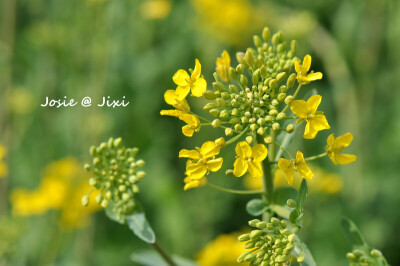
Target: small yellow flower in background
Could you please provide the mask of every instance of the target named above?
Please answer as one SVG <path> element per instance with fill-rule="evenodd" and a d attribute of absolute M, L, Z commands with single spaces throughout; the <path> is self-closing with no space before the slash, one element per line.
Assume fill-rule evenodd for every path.
<path fill-rule="evenodd" d="M 141 15 L 143 18 L 151 20 L 162 19 L 166 17 L 170 14 L 172 5 L 170 1 L 168 0 L 147 0 L 142 3 L 140 7 L 140 11 Z"/>
<path fill-rule="evenodd" d="M 224 50 L 221 56 L 222 57 L 217 58 L 216 65 L 216 71 L 223 81 L 228 82 L 232 79 L 231 78 L 229 72 L 231 59 L 229 53 L 225 50 Z"/>
<path fill-rule="evenodd" d="M 182 132 L 185 136 L 190 137 L 192 137 L 195 131 L 198 131 L 200 127 L 200 122 L 196 115 L 189 114 L 181 114 L 179 117 L 180 121 L 181 120 L 188 124 L 182 127 Z"/>
<path fill-rule="evenodd" d="M 322 79 L 322 73 L 320 72 L 313 73 L 307 74 L 311 66 L 311 56 L 307 54 L 304 58 L 301 66 L 299 60 L 295 60 L 294 63 L 295 69 L 297 73 L 297 77 L 296 77 L 299 83 L 300 84 L 304 85 L 316 80 Z"/>
<path fill-rule="evenodd" d="M 230 234 L 226 234 L 220 235 L 214 240 L 208 243 L 197 255 L 196 261 L 199 265 L 204 266 L 227 266 L 238 265 L 237 259 L 245 250 L 242 243 L 237 240 L 237 239 L 241 233 L 232 233 Z"/>
<path fill-rule="evenodd" d="M 242 142 L 237 143 L 235 150 L 237 155 L 237 157 L 234 163 L 234 167 L 233 174 L 237 177 L 242 176 L 248 171 L 251 176 L 256 177 L 262 177 L 263 173 L 261 162 L 267 157 L 268 151 L 264 144 L 258 144 L 252 147 L 245 141 L 240 141 Z"/>
<path fill-rule="evenodd" d="M 303 179 L 311 180 L 314 174 L 312 172 L 305 162 L 303 154 L 299 151 L 297 151 L 295 160 L 289 160 L 282 158 L 280 158 L 278 162 L 278 166 L 284 173 L 287 181 L 289 185 L 292 185 L 293 183 L 294 176 L 294 172 L 298 172 Z"/>
<path fill-rule="evenodd" d="M 307 101 L 301 100 L 297 100 L 293 101 L 290 105 L 291 111 L 299 117 L 297 123 L 303 122 L 301 121 L 306 120 L 307 124 L 306 123 L 305 131 L 303 137 L 306 139 L 314 139 L 318 132 L 322 130 L 329 129 L 330 127 L 327 121 L 325 116 L 322 114 L 316 114 L 317 109 L 321 102 L 322 96 L 318 95 L 312 95 Z"/>
<path fill-rule="evenodd" d="M 210 171 L 214 172 L 218 171 L 221 167 L 223 162 L 223 158 L 219 158 L 215 159 L 215 156 L 219 154 L 221 146 L 220 148 L 215 141 L 207 141 L 200 148 L 196 148 L 196 150 L 190 150 L 182 149 L 179 154 L 179 158 L 188 158 L 186 169 L 186 175 L 192 180 L 199 180 L 204 178 L 206 174 Z"/>
<path fill-rule="evenodd" d="M 88 222 L 90 215 L 100 208 L 96 205 L 90 208 L 84 208 L 81 204 L 81 198 L 89 188 L 88 177 L 81 167 L 81 164 L 72 158 L 67 158 L 55 162 L 46 167 L 41 183 L 36 190 L 29 190 L 21 188 L 17 188 L 12 191 L 10 198 L 12 206 L 12 213 L 16 216 L 26 216 L 41 215 L 51 210 L 60 210 L 60 224 L 65 228 L 72 228 L 85 226 Z M 93 201 L 95 196 L 93 194 Z"/>
<path fill-rule="evenodd" d="M 328 137 L 327 141 L 327 145 L 325 149 L 329 157 L 335 165 L 339 164 L 343 165 L 348 164 L 353 162 L 357 159 L 357 155 L 347 154 L 340 154 L 344 149 L 346 147 L 350 145 L 353 140 L 353 136 L 351 133 L 347 133 L 343 135 L 336 138 L 335 140 L 334 135 L 333 133 Z"/>
<path fill-rule="evenodd" d="M 162 115 L 166 115 L 171 116 L 178 117 L 182 114 L 186 114 L 190 112 L 190 108 L 185 98 L 181 101 L 178 100 L 177 95 L 175 90 L 167 90 L 164 95 L 165 102 L 170 105 L 177 109 L 173 110 L 163 110 L 159 113 Z"/>
<path fill-rule="evenodd" d="M 6 156 L 7 152 L 6 148 L 0 144 L 0 178 L 7 176 L 8 172 L 8 168 L 7 164 L 6 164 L 2 161 L 5 156 Z"/>
<path fill-rule="evenodd" d="M 326 172 L 325 170 L 315 165 L 312 165 L 314 176 L 316 177 L 309 181 L 309 193 L 320 193 L 325 194 L 332 195 L 336 194 L 340 192 L 343 186 L 343 180 L 338 174 Z M 288 184 L 285 173 L 279 168 L 277 168 L 274 173 L 274 187 L 287 187 Z M 244 184 L 246 188 L 253 190 L 257 190 L 262 189 L 262 180 L 259 178 L 254 178 L 248 175 L 244 179 Z M 294 178 L 292 186 L 298 189 L 300 186 L 302 179 L 301 175 L 294 175 Z"/>
<path fill-rule="evenodd" d="M 180 101 L 184 100 L 191 90 L 193 96 L 197 97 L 201 97 L 206 89 L 207 85 L 206 81 L 201 75 L 201 64 L 197 58 L 195 61 L 195 67 L 191 75 L 191 76 L 183 69 L 178 70 L 174 75 L 173 78 L 174 83 L 178 86 L 176 90 L 177 100 Z"/>

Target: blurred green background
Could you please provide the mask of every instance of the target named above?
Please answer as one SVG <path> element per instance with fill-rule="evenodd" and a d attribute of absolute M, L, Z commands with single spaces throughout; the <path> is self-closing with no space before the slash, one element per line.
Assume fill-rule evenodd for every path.
<path fill-rule="evenodd" d="M 192 258 L 209 242 L 221 234 L 243 230 L 250 218 L 244 208 L 249 196 L 238 197 L 204 187 L 183 192 L 184 162 L 178 158 L 179 149 L 200 146 L 203 141 L 223 134 L 204 130 L 190 139 L 183 137 L 178 119 L 160 117 L 159 110 L 168 108 L 163 99 L 164 90 L 175 88 L 171 78 L 177 69 L 193 67 L 195 57 L 200 60 L 205 78 L 211 84 L 216 59 L 224 49 L 229 50 L 234 62 L 234 53 L 252 45 L 252 34 L 260 34 L 265 25 L 274 31 L 282 30 L 288 40 L 298 40 L 297 56 L 301 58 L 309 52 L 313 58 L 313 69 L 324 73 L 324 80 L 310 84 L 324 97 L 323 108 L 333 130 L 320 133 L 315 141 L 302 141 L 302 149 L 308 154 L 319 154 L 323 149 L 327 137 L 332 131 L 336 136 L 350 131 L 355 136 L 350 151 L 358 156 L 356 163 L 335 168 L 327 158 L 317 163 L 327 171 L 340 174 L 344 183 L 343 189 L 336 195 L 312 194 L 307 202 L 305 228 L 300 235 L 308 245 L 319 265 L 346 265 L 345 253 L 352 249 L 340 227 L 340 216 L 348 216 L 358 224 L 370 245 L 381 250 L 391 265 L 400 265 L 400 243 L 395 232 L 400 222 L 399 164 L 400 152 L 400 90 L 395 88 L 400 81 L 400 1 L 385 0 L 347 1 L 343 0 L 303 1 L 198 0 L 186 1 L 158 0 L 2 0 L 0 4 L 0 142 L 8 150 L 3 160 L 9 168 L 8 175 L 0 180 L 0 265 L 132 265 L 131 252 L 147 248 L 128 229 L 109 220 L 102 211 L 93 214 L 86 226 L 64 229 L 57 221 L 59 214 L 56 210 L 28 217 L 13 216 L 10 195 L 17 187 L 34 190 L 39 187 L 48 165 L 67 157 L 74 157 L 81 165 L 89 160 L 88 147 L 112 137 L 122 137 L 126 146 L 140 147 L 139 158 L 145 159 L 147 176 L 141 184 L 141 201 L 161 243 L 172 253 Z M 125 108 L 85 108 L 78 105 L 71 108 L 41 108 L 46 96 L 54 98 L 72 97 L 77 100 L 89 95 L 95 103 L 105 96 L 129 99 L 130 105 Z M 239 188 L 243 186 L 241 179 L 215 175 L 209 178 L 219 184 Z M 202 107 L 190 102 L 194 109 Z"/>

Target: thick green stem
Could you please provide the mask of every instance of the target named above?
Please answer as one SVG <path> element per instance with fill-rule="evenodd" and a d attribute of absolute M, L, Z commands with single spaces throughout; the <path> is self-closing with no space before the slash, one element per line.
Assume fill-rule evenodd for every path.
<path fill-rule="evenodd" d="M 273 201 L 273 190 L 274 192 L 273 183 L 273 178 L 271 165 L 268 158 L 267 158 L 262 162 L 263 172 L 263 189 L 266 199 L 270 205 Z M 275 144 L 272 143 L 270 147 L 269 152 L 270 158 L 274 159 L 274 154 Z M 257 135 L 256 139 L 257 143 L 261 144 L 263 141 L 261 136 Z M 271 138 L 275 139 L 275 134 L 271 134 Z"/>
<path fill-rule="evenodd" d="M 169 266 L 177 266 L 177 265 L 172 259 L 166 251 L 159 245 L 157 241 L 154 242 L 156 243 L 151 244 L 153 248 L 157 251 Z"/>

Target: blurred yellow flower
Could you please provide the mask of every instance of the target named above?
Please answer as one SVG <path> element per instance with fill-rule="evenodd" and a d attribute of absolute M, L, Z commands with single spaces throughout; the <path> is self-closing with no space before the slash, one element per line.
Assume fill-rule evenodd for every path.
<path fill-rule="evenodd" d="M 291 111 L 299 117 L 297 123 L 303 122 L 301 121 L 306 120 L 307 124 L 306 123 L 305 131 L 303 137 L 306 139 L 314 139 L 318 132 L 322 130 L 329 129 L 330 127 L 327 121 L 325 116 L 322 114 L 317 114 L 317 109 L 321 102 L 322 97 L 319 95 L 312 95 L 307 101 L 301 100 L 297 100 L 293 101 L 290 105 Z"/>
<path fill-rule="evenodd" d="M 348 164 L 353 162 L 357 159 L 357 155 L 347 154 L 340 154 L 344 149 L 346 147 L 350 145 L 353 140 L 353 136 L 351 133 L 347 133 L 343 135 L 336 138 L 335 140 L 334 135 L 333 133 L 328 137 L 327 141 L 327 145 L 325 149 L 329 157 L 336 166 L 338 163 L 342 165 Z"/>
<path fill-rule="evenodd" d="M 235 150 L 236 151 L 237 157 L 234 163 L 234 167 L 233 174 L 237 177 L 242 176 L 248 171 L 251 176 L 256 177 L 262 177 L 263 173 L 261 162 L 267 157 L 268 151 L 264 144 L 258 144 L 252 147 L 245 141 L 240 141 L 242 142 L 237 143 Z"/>
<path fill-rule="evenodd" d="M 177 109 L 173 110 L 161 110 L 160 114 L 163 115 L 173 116 L 178 117 L 182 114 L 186 114 L 190 112 L 190 108 L 186 100 L 187 99 L 179 100 L 178 101 L 177 95 L 175 90 L 167 90 L 164 95 L 165 102 L 170 105 Z"/>
<path fill-rule="evenodd" d="M 196 150 L 190 150 L 182 149 L 179 154 L 179 158 L 188 158 L 186 166 L 186 175 L 192 180 L 199 180 L 204 178 L 206 174 L 210 171 L 214 172 L 218 171 L 221 167 L 223 162 L 223 158 L 215 158 L 215 156 L 219 154 L 221 147 L 217 145 L 217 143 L 213 141 L 207 141 L 200 148 L 196 148 Z"/>
<path fill-rule="evenodd" d="M 231 78 L 229 72 L 231 59 L 229 53 L 225 50 L 224 50 L 221 56 L 222 57 L 217 58 L 216 65 L 216 71 L 223 81 L 228 82 L 229 82 Z"/>
<path fill-rule="evenodd" d="M 246 251 L 243 246 L 243 243 L 239 242 L 237 239 L 241 233 L 232 233 L 230 234 L 226 234 L 220 235 L 214 240 L 209 243 L 198 253 L 196 261 L 199 265 L 204 266 L 227 266 L 238 265 L 237 259 L 242 253 Z"/>
<path fill-rule="evenodd" d="M 299 151 L 297 151 L 295 160 L 289 160 L 282 158 L 280 158 L 278 162 L 278 166 L 285 174 L 286 179 L 289 185 L 292 185 L 293 183 L 294 176 L 294 172 L 298 172 L 302 177 L 308 180 L 312 180 L 313 174 L 309 167 L 307 165 L 304 158 L 303 154 Z"/>
<path fill-rule="evenodd" d="M 334 173 L 329 173 L 325 171 L 321 168 L 314 165 L 312 165 L 313 171 L 316 177 L 308 181 L 310 193 L 321 193 L 331 195 L 336 194 L 340 192 L 343 186 L 343 182 L 341 177 Z M 274 187 L 284 187 L 288 186 L 285 173 L 281 169 L 277 168 L 274 173 Z M 249 189 L 255 190 L 262 189 L 262 180 L 259 178 L 254 178 L 249 175 L 244 178 L 244 185 Z M 299 189 L 301 183 L 302 177 L 299 175 L 294 175 L 294 180 L 292 186 Z"/>
<path fill-rule="evenodd" d="M 313 73 L 307 74 L 311 66 L 311 56 L 307 54 L 304 58 L 301 66 L 299 60 L 295 60 L 294 63 L 295 69 L 297 73 L 297 77 L 296 77 L 299 83 L 300 84 L 304 85 L 316 80 L 322 79 L 322 73 L 320 72 Z"/>
<path fill-rule="evenodd" d="M 190 137 L 192 137 L 195 131 L 199 129 L 200 127 L 200 122 L 196 115 L 189 114 L 181 114 L 179 117 L 180 121 L 181 120 L 188 124 L 182 127 L 182 132 L 185 136 Z"/>
<path fill-rule="evenodd" d="M 8 168 L 7 164 L 3 162 L 3 158 L 6 156 L 7 152 L 6 148 L 2 145 L 0 143 L 0 178 L 7 176 L 8 172 Z"/>
<path fill-rule="evenodd" d="M 140 13 L 143 18 L 151 20 L 162 19 L 166 17 L 170 14 L 172 5 L 170 0 L 148 0 L 143 2 L 140 6 Z"/>
<path fill-rule="evenodd" d="M 60 210 L 60 222 L 63 227 L 69 228 L 80 227 L 86 225 L 90 214 L 100 208 L 96 205 L 92 205 L 95 207 L 85 208 L 81 205 L 81 197 L 89 190 L 88 177 L 81 167 L 80 163 L 72 158 L 67 158 L 55 162 L 51 164 L 46 168 L 40 186 L 35 190 L 30 190 L 19 188 L 14 189 L 11 194 L 10 198 L 12 206 L 12 211 L 15 216 L 25 216 L 40 215 L 52 210 Z"/>
<path fill-rule="evenodd" d="M 191 90 L 193 96 L 197 97 L 201 97 L 206 89 L 207 85 L 206 81 L 201 75 L 201 64 L 197 58 L 195 61 L 195 67 L 191 75 L 191 76 L 183 69 L 178 70 L 173 77 L 174 84 L 178 85 L 176 92 L 177 100 L 180 101 L 184 100 Z"/>

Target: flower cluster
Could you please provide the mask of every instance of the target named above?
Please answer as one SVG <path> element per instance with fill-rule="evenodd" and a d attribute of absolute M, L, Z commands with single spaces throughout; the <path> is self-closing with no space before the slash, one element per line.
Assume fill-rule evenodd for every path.
<path fill-rule="evenodd" d="M 93 158 L 92 165 L 86 163 L 84 169 L 90 172 L 95 176 L 89 179 L 89 183 L 92 187 L 88 194 L 82 198 L 82 205 L 87 206 L 89 203 L 89 194 L 95 190 L 99 192 L 94 200 L 104 208 L 111 207 L 113 212 L 117 215 L 116 219 L 123 222 L 125 221 L 125 217 L 133 212 L 136 206 L 135 201 L 135 195 L 139 192 L 139 188 L 137 184 L 145 175 L 145 171 L 138 171 L 137 168 L 143 167 L 145 163 L 143 160 L 134 160 L 138 150 L 137 148 L 127 148 L 123 147 L 121 138 L 114 139 L 110 138 L 107 143 L 103 142 L 98 147 L 92 146 L 90 149 L 90 153 Z"/>
<path fill-rule="evenodd" d="M 287 265 L 293 255 L 292 251 L 295 249 L 295 245 L 297 245 L 301 248 L 300 242 L 296 241 L 296 236 L 288 226 L 286 221 L 277 219 L 273 217 L 267 222 L 256 219 L 249 221 L 249 225 L 257 229 L 245 234 L 239 236 L 238 240 L 246 243 L 243 248 L 251 250 L 241 254 L 237 260 L 239 262 L 250 262 L 250 265 Z M 300 253 L 297 258 L 298 263 L 304 261 L 304 253 Z"/>
<path fill-rule="evenodd" d="M 360 249 L 356 249 L 351 252 L 347 253 L 346 256 L 350 263 L 349 265 L 352 266 L 370 266 L 387 265 L 386 261 L 381 252 L 382 251 L 376 250 L 378 249 L 373 249 L 368 252 L 366 250 Z"/>

